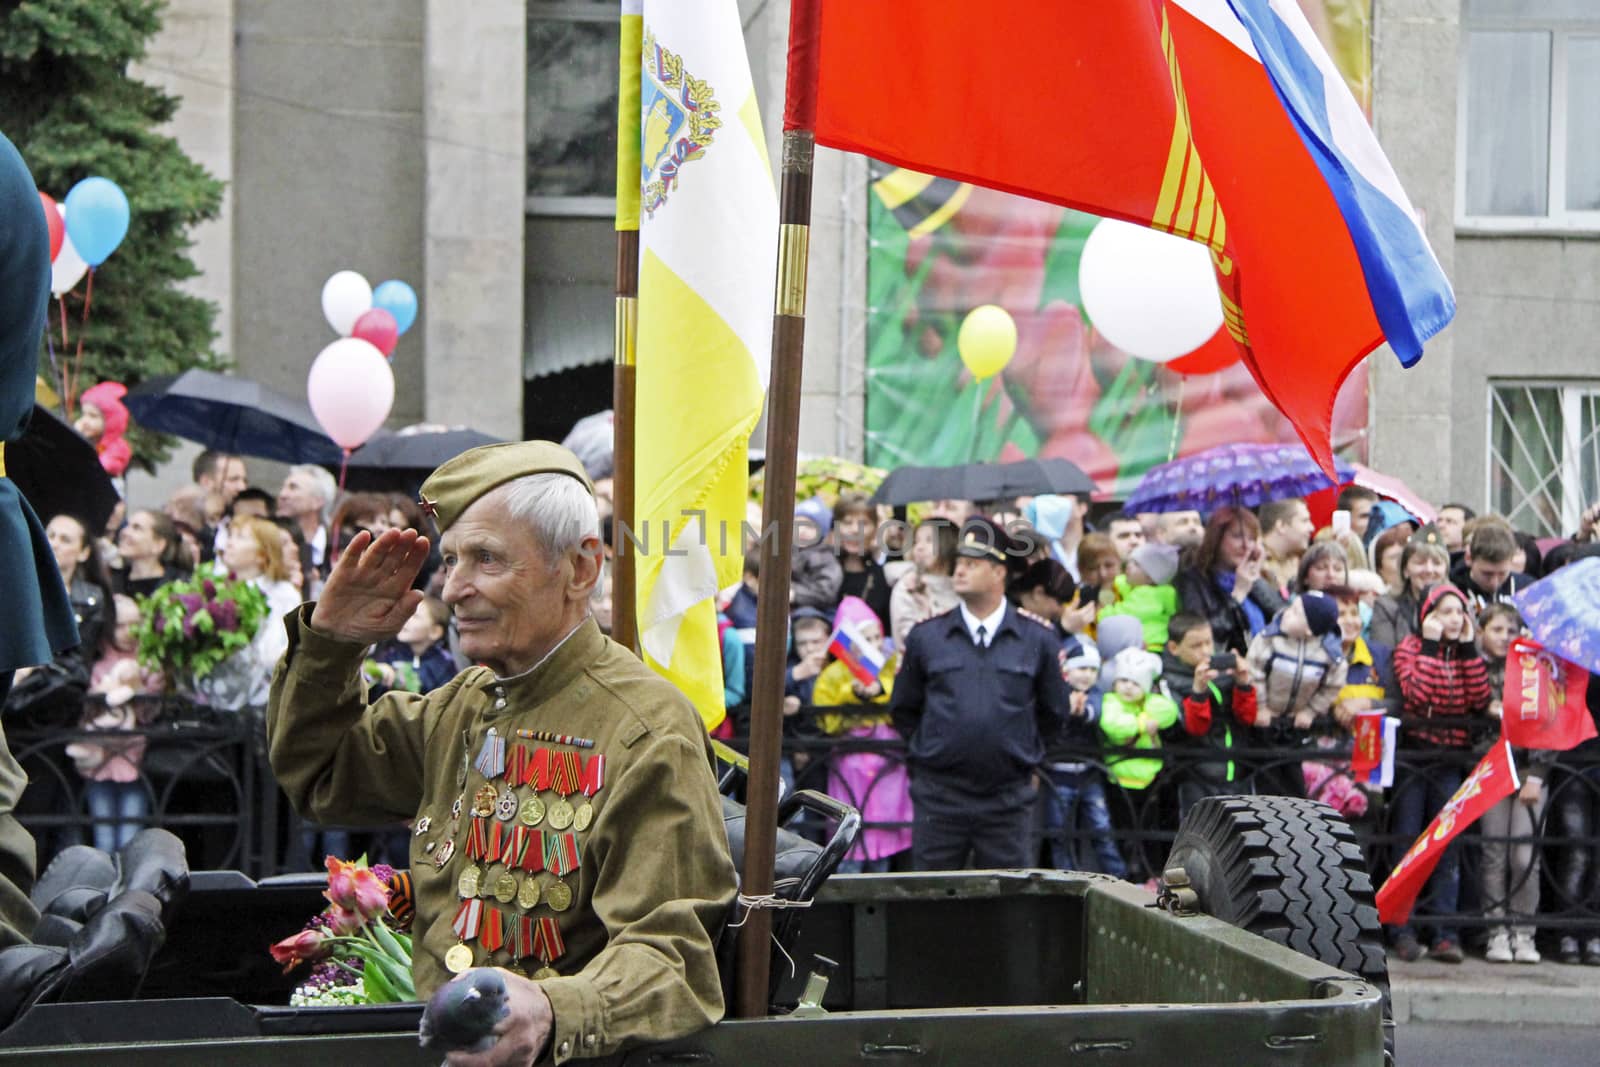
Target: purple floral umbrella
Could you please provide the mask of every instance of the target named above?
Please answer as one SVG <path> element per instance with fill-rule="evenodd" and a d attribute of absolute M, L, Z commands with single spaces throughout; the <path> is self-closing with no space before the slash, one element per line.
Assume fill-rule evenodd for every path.
<path fill-rule="evenodd" d="M 1589 557 L 1568 565 L 1514 595 L 1512 599 L 1534 639 L 1554 654 L 1594 673 L 1600 673 L 1600 558 Z"/>
<path fill-rule="evenodd" d="M 1352 480 L 1355 469 L 1347 462 L 1335 459 L 1338 483 L 1329 479 L 1300 445 L 1237 444 L 1216 447 L 1149 469 L 1125 506 L 1128 512 L 1164 512 L 1196 510 L 1206 513 L 1225 505 L 1255 507 L 1272 500 L 1300 497 Z"/>

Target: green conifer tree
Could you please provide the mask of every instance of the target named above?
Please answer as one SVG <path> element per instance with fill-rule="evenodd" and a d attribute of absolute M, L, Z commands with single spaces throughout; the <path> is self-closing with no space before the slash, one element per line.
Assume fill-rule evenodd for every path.
<path fill-rule="evenodd" d="M 130 200 L 131 224 L 125 241 L 95 273 L 89 325 L 83 332 L 83 356 L 78 391 L 101 380 L 116 380 L 132 386 L 149 377 L 216 365 L 214 305 L 182 289 L 179 284 L 199 273 L 189 256 L 191 227 L 219 213 L 224 187 L 158 128 L 174 116 L 180 100 L 129 75 L 129 64 L 143 58 L 147 43 L 161 29 L 161 0 L 0 0 L 0 126 L 22 152 L 40 189 L 63 201 L 76 181 L 97 174 L 117 182 Z M 83 281 L 65 298 L 70 348 L 61 346 L 61 308 L 53 302 L 51 318 L 58 360 L 68 361 L 77 346 L 86 285 Z M 137 461 L 147 466 L 165 457 L 159 437 L 130 433 Z M 53 381 L 48 356 L 41 351 L 41 373 Z"/>

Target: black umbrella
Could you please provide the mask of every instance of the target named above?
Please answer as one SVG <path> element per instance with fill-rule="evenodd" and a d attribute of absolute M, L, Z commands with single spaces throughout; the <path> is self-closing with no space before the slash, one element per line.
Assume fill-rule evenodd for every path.
<path fill-rule="evenodd" d="M 103 470 L 94 446 L 52 411 L 36 404 L 28 428 L 20 439 L 6 445 L 6 473 L 44 522 L 57 513 L 70 513 L 90 524 L 92 532 L 103 530 L 120 498 L 109 475 Z"/>
<path fill-rule="evenodd" d="M 308 405 L 244 377 L 192 369 L 181 374 L 150 379 L 132 390 L 123 400 L 135 420 L 144 428 L 174 434 L 218 451 L 295 463 L 339 464 L 343 451 L 324 433 Z"/>
<path fill-rule="evenodd" d="M 894 505 L 944 499 L 976 501 L 990 501 L 1026 495 L 1057 494 L 1089 495 L 1096 491 L 1095 484 L 1081 468 L 1066 459 L 1048 458 L 1002 463 L 977 463 L 943 467 L 906 466 L 891 471 L 873 496 L 873 502 Z"/>
<path fill-rule="evenodd" d="M 381 430 L 350 456 L 347 469 L 346 487 L 357 490 L 392 490 L 408 492 L 417 486 L 438 466 L 467 450 L 484 445 L 500 443 L 500 439 L 469 428 L 420 425 L 393 432 Z"/>

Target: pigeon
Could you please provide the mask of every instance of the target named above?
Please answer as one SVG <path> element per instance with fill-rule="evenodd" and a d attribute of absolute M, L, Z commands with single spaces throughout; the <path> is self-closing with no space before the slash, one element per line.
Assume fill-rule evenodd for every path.
<path fill-rule="evenodd" d="M 483 1052 L 492 1047 L 496 1040 L 493 1029 L 510 1011 L 504 979 L 495 969 L 477 968 L 438 988 L 431 998 L 421 1018 L 419 1036 L 421 1046 L 443 1052 L 454 1051 Z"/>

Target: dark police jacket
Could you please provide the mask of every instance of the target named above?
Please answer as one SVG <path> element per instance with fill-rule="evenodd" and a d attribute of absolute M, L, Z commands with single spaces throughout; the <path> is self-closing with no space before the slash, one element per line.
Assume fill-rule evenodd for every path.
<path fill-rule="evenodd" d="M 1060 732 L 1070 693 L 1060 671 L 1057 640 L 1049 629 L 1020 616 L 1010 603 L 987 649 L 976 648 L 958 608 L 920 624 L 910 633 L 893 689 L 891 712 L 894 726 L 908 742 L 913 775 L 932 776 L 968 792 L 983 795 L 1024 782 L 1042 761 L 1046 745 Z"/>

